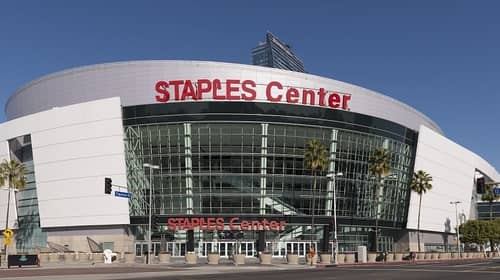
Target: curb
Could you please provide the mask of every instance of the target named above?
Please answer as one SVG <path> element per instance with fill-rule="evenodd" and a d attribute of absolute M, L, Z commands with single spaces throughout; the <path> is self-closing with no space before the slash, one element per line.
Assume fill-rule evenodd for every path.
<path fill-rule="evenodd" d="M 430 260 L 426 260 L 404 261 L 380 262 L 353 263 L 345 264 L 347 263 L 339 264 L 316 264 L 316 268 L 339 267 L 347 267 L 368 266 L 374 266 L 372 265 L 381 266 L 386 266 L 406 264 L 428 264 L 451 263 L 459 263 L 471 261 L 488 260 L 495 260 L 495 258 L 468 258 L 466 259 L 452 259 Z"/>

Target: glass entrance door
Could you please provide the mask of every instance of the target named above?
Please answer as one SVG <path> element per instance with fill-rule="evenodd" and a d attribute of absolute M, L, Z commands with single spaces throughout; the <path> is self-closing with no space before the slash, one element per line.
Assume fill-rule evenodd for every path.
<path fill-rule="evenodd" d="M 212 241 L 199 242 L 199 257 L 205 257 L 211 252 L 218 252 L 221 257 L 225 258 L 229 257 L 237 252 L 243 254 L 248 257 L 254 256 L 255 254 L 254 242 L 250 241 L 245 241 L 241 242 L 235 241 L 220 241 L 216 242 Z M 239 245 L 239 248 L 236 247 Z"/>
<path fill-rule="evenodd" d="M 267 248 L 272 249 L 273 257 L 286 257 L 287 254 L 296 254 L 301 257 L 305 257 L 309 250 L 311 242 L 307 241 L 287 241 L 283 242 L 278 242 L 274 243 L 270 242 L 266 242 Z M 314 248 L 317 248 L 317 242 L 312 242 Z"/>

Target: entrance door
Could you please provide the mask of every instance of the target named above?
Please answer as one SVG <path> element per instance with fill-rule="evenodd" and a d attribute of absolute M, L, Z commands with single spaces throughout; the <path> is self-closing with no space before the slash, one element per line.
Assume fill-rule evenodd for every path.
<path fill-rule="evenodd" d="M 250 241 L 240 241 L 242 242 L 234 241 L 216 241 L 218 242 L 210 241 L 203 241 L 205 242 L 200 242 L 198 248 L 200 258 L 201 257 L 206 257 L 210 252 L 215 251 L 219 253 L 222 258 L 229 258 L 233 254 L 239 251 L 242 255 L 243 254 L 248 257 L 253 257 L 255 254 L 254 242 Z M 240 249 L 236 248 L 239 243 Z"/>
<path fill-rule="evenodd" d="M 138 241 L 136 242 L 135 243 L 135 255 L 139 257 L 146 256 L 147 256 L 148 252 L 148 242 L 146 241 Z M 160 248 L 160 243 L 158 242 L 152 242 L 152 248 L 151 253 L 153 256 L 157 256 L 159 252 Z"/>
<path fill-rule="evenodd" d="M 186 242 L 166 242 L 166 246 L 167 252 L 169 252 L 175 257 L 181 257 L 185 255 L 186 246 Z M 136 241 L 135 244 L 135 254 L 139 257 L 146 256 L 148 251 L 148 242 L 146 241 Z M 152 241 L 152 249 L 151 253 L 155 256 L 159 256 L 158 255 L 160 251 L 160 242 L 156 241 Z"/>
<path fill-rule="evenodd" d="M 273 257 L 286 257 L 287 254 L 296 254 L 304 258 L 309 251 L 311 242 L 307 241 L 282 241 L 280 242 L 276 242 L 274 243 L 270 242 L 266 242 L 266 247 L 272 249 Z M 315 248 L 317 248 L 317 242 L 312 242 Z"/>

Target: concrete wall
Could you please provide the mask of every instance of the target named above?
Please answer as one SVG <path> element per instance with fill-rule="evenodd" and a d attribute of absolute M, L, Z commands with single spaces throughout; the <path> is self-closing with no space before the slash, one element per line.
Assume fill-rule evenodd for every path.
<path fill-rule="evenodd" d="M 266 99 L 265 86 L 272 81 L 278 81 L 285 87 L 294 87 L 301 91 L 304 88 L 316 90 L 322 87 L 328 92 L 335 91 L 351 95 L 350 111 L 389 120 L 417 131 L 421 123 L 441 133 L 440 128 L 431 120 L 421 113 L 409 106 L 392 98 L 364 88 L 343 82 L 308 74 L 263 67 L 248 65 L 200 61 L 132 61 L 126 62 L 102 64 L 77 68 L 55 73 L 41 78 L 30 83 L 13 94 L 8 101 L 6 107 L 6 116 L 10 119 L 50 109 L 57 106 L 62 106 L 117 96 L 121 97 L 122 106 L 127 106 L 157 103 L 155 88 L 156 82 L 160 80 L 179 80 L 218 79 L 222 80 L 221 94 L 225 93 L 225 83 L 226 79 L 250 80 L 255 81 L 257 94 L 255 102 L 270 102 Z M 203 101 L 214 101 L 209 94 L 203 97 Z M 180 102 L 194 102 L 188 100 Z"/>
<path fill-rule="evenodd" d="M 419 129 L 419 136 L 416 153 L 415 170 L 423 170 L 431 175 L 433 179 L 432 184 L 434 188 L 423 195 L 422 201 L 421 220 L 421 230 L 426 231 L 447 232 L 454 233 L 456 226 L 455 206 L 450 204 L 451 201 L 461 201 L 457 208 L 459 215 L 462 213 L 469 219 L 470 215 L 471 203 L 473 203 L 474 181 L 476 170 L 479 170 L 497 181 L 499 180 L 499 174 L 493 167 L 479 156 L 430 129 L 424 126 Z M 418 194 L 412 192 L 409 207 L 407 229 L 417 229 L 418 211 L 419 198 Z"/>
<path fill-rule="evenodd" d="M 113 227 L 109 228 L 87 227 L 80 227 L 75 229 L 61 228 L 60 230 L 56 229 L 52 229 L 48 231 L 48 242 L 52 242 L 61 245 L 67 245 L 68 249 L 81 252 L 90 252 L 90 248 L 88 242 L 87 237 L 89 237 L 97 243 L 110 242 L 114 242 L 114 251 L 121 252 L 134 252 L 134 236 L 128 231 L 126 227 Z"/>
<path fill-rule="evenodd" d="M 42 228 L 94 225 L 118 225 L 129 224 L 128 200 L 104 194 L 104 177 L 111 177 L 114 184 L 126 186 L 126 173 L 120 98 L 109 98 L 50 110 L 20 118 L 0 124 L 0 156 L 5 157 L 5 144 L 7 140 L 22 135 L 31 134 L 37 193 L 41 223 Z M 1 218 L 5 216 L 4 208 L 0 208 L 0 226 L 3 224 Z"/>

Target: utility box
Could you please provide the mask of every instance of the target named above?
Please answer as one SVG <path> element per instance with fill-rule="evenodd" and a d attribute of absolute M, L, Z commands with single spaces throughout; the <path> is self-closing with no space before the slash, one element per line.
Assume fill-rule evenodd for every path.
<path fill-rule="evenodd" d="M 357 262 L 360 263 L 366 263 L 367 261 L 367 247 L 365 246 L 358 246 L 357 251 Z"/>

